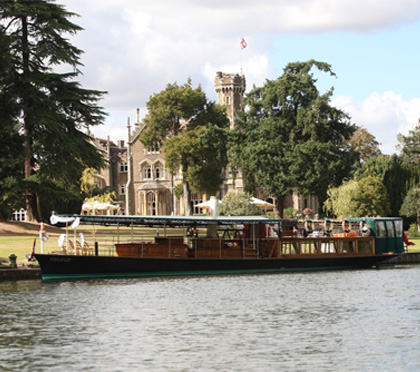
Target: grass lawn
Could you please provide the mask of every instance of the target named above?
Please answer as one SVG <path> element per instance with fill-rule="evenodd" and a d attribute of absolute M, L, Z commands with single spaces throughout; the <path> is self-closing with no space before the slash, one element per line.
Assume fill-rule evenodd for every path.
<path fill-rule="evenodd" d="M 106 250 L 113 249 L 115 243 L 119 242 L 136 241 L 148 241 L 153 240 L 157 232 L 155 228 L 124 227 L 116 228 L 118 227 L 90 226 L 83 226 L 76 230 L 76 239 L 74 235 L 74 229 L 68 228 L 69 239 L 73 241 L 78 240 L 80 243 L 80 238 L 79 233 L 83 232 L 85 241 L 92 249 L 96 240 L 100 250 Z M 13 234 L 8 235 L 4 234 L 0 236 L 0 261 L 8 261 L 8 257 L 12 254 L 16 255 L 18 261 L 26 261 L 26 255 L 31 253 L 35 237 L 36 239 L 36 246 L 35 251 L 40 253 L 40 239 L 36 232 L 32 233 L 19 235 Z M 63 228 L 55 232 L 49 234 L 49 239 L 44 242 L 44 253 L 55 251 L 59 251 L 58 240 L 60 234 L 65 234 L 67 229 Z M 172 229 L 167 231 L 167 235 L 178 235 L 182 233 L 182 229 Z M 163 228 L 158 231 L 161 236 L 166 235 Z"/>

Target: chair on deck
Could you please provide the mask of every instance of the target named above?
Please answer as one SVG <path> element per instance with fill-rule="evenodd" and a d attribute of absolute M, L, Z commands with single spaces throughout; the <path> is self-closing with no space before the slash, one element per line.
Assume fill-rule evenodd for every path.
<path fill-rule="evenodd" d="M 88 255 L 88 254 L 90 255 L 94 254 L 93 253 L 92 247 L 91 249 L 86 241 L 85 241 L 83 232 L 79 234 L 80 238 L 80 242 L 78 241 L 76 241 L 77 250 L 77 254 Z"/>

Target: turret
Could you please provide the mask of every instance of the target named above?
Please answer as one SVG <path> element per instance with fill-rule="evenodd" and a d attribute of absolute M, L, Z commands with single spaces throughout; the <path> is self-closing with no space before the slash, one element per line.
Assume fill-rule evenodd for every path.
<path fill-rule="evenodd" d="M 244 75 L 234 74 L 226 74 L 221 72 L 217 72 L 215 80 L 215 90 L 218 95 L 218 104 L 226 106 L 226 112 L 229 119 L 231 128 L 233 128 L 235 123 L 235 110 L 243 110 L 243 97 L 245 92 L 246 86 L 246 81 Z"/>

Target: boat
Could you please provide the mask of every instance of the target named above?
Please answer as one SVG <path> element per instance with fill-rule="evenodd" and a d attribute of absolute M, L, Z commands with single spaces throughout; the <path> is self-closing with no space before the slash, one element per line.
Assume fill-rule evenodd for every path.
<path fill-rule="evenodd" d="M 75 216 L 54 216 L 56 221 L 61 218 L 67 221 L 77 220 L 77 224 L 90 225 L 116 226 L 118 230 L 122 226 L 138 226 L 154 228 L 154 239 L 121 241 L 118 233 L 112 248 L 102 249 L 96 240 L 94 247 L 69 249 L 55 253 L 35 253 L 35 257 L 39 263 L 43 280 L 69 280 L 73 279 L 205 275 L 259 273 L 281 273 L 291 271 L 359 269 L 377 267 L 404 252 L 403 233 L 403 221 L 400 217 L 374 218 L 352 218 L 343 222 L 331 221 L 307 221 L 303 224 L 296 220 L 278 219 L 250 216 L 243 217 L 179 216 L 106 216 L 79 215 Z M 182 232 L 176 236 L 173 231 Z"/>

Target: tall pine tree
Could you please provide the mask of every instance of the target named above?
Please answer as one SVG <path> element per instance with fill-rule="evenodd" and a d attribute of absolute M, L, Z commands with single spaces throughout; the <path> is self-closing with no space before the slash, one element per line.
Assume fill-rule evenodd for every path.
<path fill-rule="evenodd" d="M 39 205 L 42 205 L 42 198 L 65 198 L 69 196 L 69 190 L 76 190 L 82 171 L 85 167 L 101 167 L 103 163 L 102 156 L 90 142 L 91 137 L 85 133 L 90 126 L 101 124 L 105 116 L 104 109 L 97 104 L 105 92 L 83 89 L 75 79 L 80 75 L 81 58 L 82 51 L 71 44 L 65 36 L 74 34 L 83 29 L 70 21 L 76 14 L 67 11 L 64 6 L 45 0 L 2 0 L 0 4 L 0 27 L 9 47 L 10 63 L 10 73 L 0 79 L 0 92 L 12 98 L 17 107 L 14 118 L 18 130 L 11 134 L 19 133 L 23 143 L 23 166 L 27 216 L 29 220 L 41 220 Z M 54 68 L 60 65 L 68 67 L 72 71 L 65 73 L 57 73 Z M 0 120 L 4 121 L 5 117 L 1 114 Z"/>

